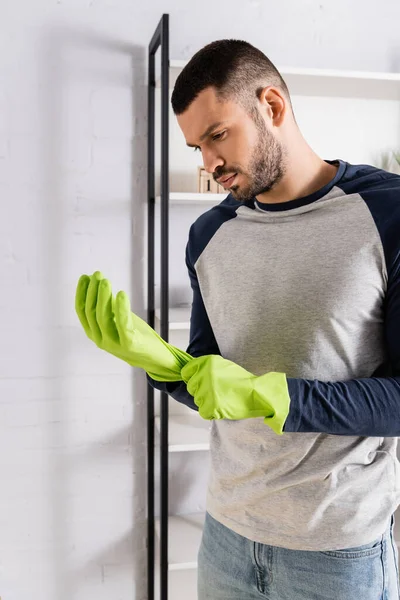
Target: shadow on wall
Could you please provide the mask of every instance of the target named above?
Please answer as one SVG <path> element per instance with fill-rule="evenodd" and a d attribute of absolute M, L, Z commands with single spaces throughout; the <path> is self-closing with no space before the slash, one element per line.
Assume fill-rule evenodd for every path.
<path fill-rule="evenodd" d="M 75 169 L 75 153 L 83 150 L 71 144 L 70 128 L 85 127 L 85 112 L 89 122 L 89 107 L 80 113 L 75 107 L 74 122 L 68 123 L 67 113 L 71 87 L 78 84 L 130 90 L 133 113 L 129 165 L 131 182 L 130 197 L 123 203 L 124 217 L 131 225 L 131 287 L 130 294 L 132 310 L 145 316 L 143 292 L 143 264 L 145 227 L 140 226 L 145 220 L 147 179 L 146 170 L 147 142 L 147 49 L 84 31 L 53 27 L 43 40 L 42 55 L 42 156 L 43 162 L 41 206 L 42 216 L 40 237 L 37 242 L 41 247 L 44 276 L 42 284 L 44 302 L 43 315 L 51 327 L 48 332 L 47 378 L 52 398 L 72 397 L 75 372 L 69 365 L 74 348 L 70 325 L 63 327 L 66 313 L 73 311 L 74 282 L 71 295 L 71 275 L 73 258 L 67 250 L 66 225 L 79 191 L 74 187 L 76 178 L 67 176 Z M 83 537 L 71 531 L 70 526 L 74 519 L 72 495 L 80 492 L 73 487 L 73 473 L 78 459 L 70 457 L 74 423 L 70 419 L 68 402 L 50 402 L 46 440 L 47 465 L 46 482 L 47 516 L 48 564 L 51 592 L 47 597 L 69 600 L 88 585 L 88 597 L 110 577 L 132 582 L 136 600 L 145 599 L 147 582 L 146 523 L 146 397 L 147 383 L 142 373 L 132 372 L 133 417 L 127 443 L 125 431 L 122 439 L 119 431 L 115 440 L 105 440 L 104 448 L 78 452 L 79 464 L 89 466 L 95 462 L 103 480 L 110 471 L 103 468 L 103 461 L 109 462 L 110 454 L 129 456 L 132 485 L 127 495 L 131 505 L 131 522 L 127 519 L 126 531 L 107 535 L 106 525 L 100 518 L 96 524 L 96 534 L 104 528 L 101 540 L 108 542 L 94 551 L 85 553 L 79 563 L 74 555 Z M 121 213 L 121 200 L 105 193 L 99 211 L 108 213 L 104 246 L 113 242 L 106 237 L 116 211 Z M 82 526 L 91 512 L 89 508 L 79 514 Z M 66 424 L 55 431 L 51 423 Z M 92 207 L 95 216 L 97 208 L 95 200 Z M 108 521 L 112 522 L 113 514 L 107 514 Z M 97 499 L 93 492 L 93 509 Z M 83 364 L 79 374 L 86 373 Z M 110 476 L 109 488 L 114 484 Z M 115 112 L 122 108 L 115 105 Z"/>

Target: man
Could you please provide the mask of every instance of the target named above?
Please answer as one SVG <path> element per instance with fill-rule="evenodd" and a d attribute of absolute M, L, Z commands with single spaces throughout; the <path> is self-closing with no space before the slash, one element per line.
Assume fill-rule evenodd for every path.
<path fill-rule="evenodd" d="M 197 52 L 179 75 L 172 96 L 172 106 L 187 144 L 201 151 L 205 169 L 231 193 L 219 205 L 201 215 L 191 227 L 185 256 L 193 292 L 189 354 L 197 358 L 182 368 L 182 382 L 161 384 L 149 379 L 153 386 L 169 392 L 175 399 L 195 408 L 196 392 L 200 406 L 213 402 L 211 389 L 220 385 L 225 393 L 215 400 L 221 413 L 229 409 L 229 396 L 243 380 L 230 370 L 228 377 L 214 355 L 220 355 L 254 375 L 286 373 L 290 405 L 285 421 L 272 430 L 264 418 L 218 417 L 211 423 L 211 469 L 205 525 L 199 555 L 198 588 L 199 600 L 254 600 L 263 594 L 272 600 L 398 599 L 397 551 L 393 537 L 393 513 L 400 502 L 399 465 L 395 452 L 400 429 L 400 177 L 368 166 L 353 166 L 341 160 L 322 160 L 308 145 L 296 124 L 287 87 L 275 67 L 262 52 L 244 41 L 220 39 Z M 212 418 L 213 404 L 205 417 Z"/>
<path fill-rule="evenodd" d="M 278 71 L 264 54 L 244 41 L 220 39 L 197 52 L 178 76 L 171 102 L 187 144 L 201 151 L 206 170 L 230 192 L 220 204 L 202 214 L 191 226 L 186 249 L 186 262 L 193 292 L 190 338 L 187 354 L 165 344 L 130 312 L 129 301 L 121 291 L 114 301 L 110 287 L 99 272 L 91 279 L 84 275 L 77 291 L 77 312 L 87 333 L 99 346 L 146 371 L 149 383 L 213 420 L 210 441 L 211 470 L 207 498 L 207 512 L 198 559 L 198 600 L 257 600 L 263 595 L 271 600 L 362 600 L 399 599 L 398 556 L 393 536 L 394 516 L 400 497 L 399 463 L 395 452 L 400 429 L 400 177 L 366 165 L 353 166 L 342 160 L 322 160 L 307 144 L 296 123 L 287 88 Z"/>

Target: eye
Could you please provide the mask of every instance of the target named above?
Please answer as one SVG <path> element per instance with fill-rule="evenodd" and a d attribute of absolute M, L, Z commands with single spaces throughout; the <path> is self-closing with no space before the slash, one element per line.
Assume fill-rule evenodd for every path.
<path fill-rule="evenodd" d="M 219 140 L 225 135 L 226 131 L 224 131 L 220 133 L 213 136 L 212 137 L 213 141 L 215 141 Z M 194 147 L 193 150 L 195 152 L 200 151 L 200 147 Z"/>
<path fill-rule="evenodd" d="M 215 135 L 212 139 L 214 140 L 218 140 L 222 138 L 221 137 L 227 132 L 225 131 L 224 131 L 220 133 Z"/>

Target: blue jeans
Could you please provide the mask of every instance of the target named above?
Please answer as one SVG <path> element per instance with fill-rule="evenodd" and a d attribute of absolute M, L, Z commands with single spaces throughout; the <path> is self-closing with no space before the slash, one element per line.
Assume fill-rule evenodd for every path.
<path fill-rule="evenodd" d="M 385 533 L 377 539 L 365 545 L 333 551 L 305 551 L 293 550 L 257 543 L 237 534 L 214 519 L 207 511 L 198 556 L 198 600 L 388 600 L 399 600 L 398 553 L 393 534 L 394 514 Z"/>

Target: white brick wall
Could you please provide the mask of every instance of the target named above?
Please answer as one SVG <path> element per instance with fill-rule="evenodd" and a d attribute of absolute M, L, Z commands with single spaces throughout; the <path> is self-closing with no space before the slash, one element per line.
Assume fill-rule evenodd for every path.
<path fill-rule="evenodd" d="M 398 43 L 399 4 L 394 0 L 383 0 L 378 14 L 374 2 L 287 1 L 273 4 L 257 0 L 212 2 L 107 0 L 0 0 L 0 435 L 0 595 L 2 600 L 137 600 L 146 598 L 146 480 L 145 381 L 142 374 L 93 347 L 80 328 L 74 310 L 75 285 L 81 273 L 101 269 L 111 280 L 116 291 L 123 288 L 130 293 L 134 310 L 144 317 L 145 213 L 146 174 L 147 46 L 163 11 L 171 13 L 171 57 L 188 58 L 205 43 L 221 37 L 242 37 L 263 48 L 278 63 L 299 66 L 387 70 L 399 68 Z"/>

